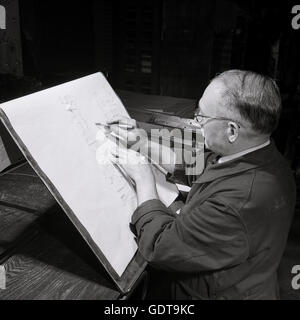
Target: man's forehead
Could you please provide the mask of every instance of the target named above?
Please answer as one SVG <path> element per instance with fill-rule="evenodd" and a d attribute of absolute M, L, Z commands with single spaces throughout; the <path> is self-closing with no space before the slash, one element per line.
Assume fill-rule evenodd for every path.
<path fill-rule="evenodd" d="M 201 111 L 205 112 L 209 111 L 217 114 L 226 112 L 224 106 L 223 96 L 224 90 L 224 86 L 221 82 L 217 81 L 213 81 L 208 85 L 198 103 L 198 107 Z"/>
<path fill-rule="evenodd" d="M 214 96 L 214 97 L 218 98 L 222 96 L 224 92 L 225 88 L 225 86 L 221 81 L 215 80 L 214 80 L 207 86 L 203 94 L 203 96 L 208 97 Z"/>
<path fill-rule="evenodd" d="M 205 100 L 206 99 L 200 98 L 198 102 L 197 108 L 196 110 L 196 114 L 203 115 L 211 115 L 213 116 L 215 114 L 217 107 L 214 105 L 210 103 L 206 103 Z"/>
<path fill-rule="evenodd" d="M 205 99 L 203 99 L 203 95 L 198 101 L 197 106 L 197 110 L 195 111 L 199 114 L 206 112 L 204 111 L 207 110 L 207 104 L 205 103 Z"/>
<path fill-rule="evenodd" d="M 217 91 L 214 87 L 210 87 L 210 84 L 205 90 L 201 98 L 199 99 L 198 103 L 198 107 L 202 110 L 206 110 L 206 108 L 213 109 L 215 108 L 215 105 L 218 105 L 219 97 L 219 95 Z"/>

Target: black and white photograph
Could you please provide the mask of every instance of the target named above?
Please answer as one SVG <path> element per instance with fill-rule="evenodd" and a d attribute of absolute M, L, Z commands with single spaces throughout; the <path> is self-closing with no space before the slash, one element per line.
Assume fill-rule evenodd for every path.
<path fill-rule="evenodd" d="M 213 0 L 0 0 L 0 301 L 75 300 L 102 301 L 98 315 L 137 317 L 200 315 L 201 300 L 300 300 L 300 1 Z"/>

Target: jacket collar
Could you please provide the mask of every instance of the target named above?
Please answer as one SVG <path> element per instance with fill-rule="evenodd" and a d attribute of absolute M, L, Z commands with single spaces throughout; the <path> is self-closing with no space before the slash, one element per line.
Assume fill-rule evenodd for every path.
<path fill-rule="evenodd" d="M 206 167 L 203 172 L 193 183 L 202 183 L 209 182 L 221 177 L 233 175 L 253 169 L 259 167 L 265 166 L 276 158 L 276 154 L 278 152 L 273 141 L 271 139 L 271 143 L 265 147 L 262 148 L 235 159 L 222 163 L 214 163 L 208 161 L 213 157 L 209 156 L 207 158 L 208 162 Z"/>

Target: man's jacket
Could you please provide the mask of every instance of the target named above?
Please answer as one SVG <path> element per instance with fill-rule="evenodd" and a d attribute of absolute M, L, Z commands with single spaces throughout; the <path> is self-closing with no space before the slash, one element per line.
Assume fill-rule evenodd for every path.
<path fill-rule="evenodd" d="M 173 299 L 278 299 L 277 282 L 277 270 L 284 251 L 293 214 L 296 194 L 295 184 L 291 171 L 272 141 L 268 146 L 233 160 L 220 164 L 211 164 L 213 153 L 208 156 L 205 170 L 193 184 L 185 205 L 183 206 L 179 215 L 175 214 L 159 200 L 150 200 L 139 206 L 132 216 L 131 227 L 136 236 L 140 253 L 152 266 L 172 273 L 174 281 L 172 288 Z"/>

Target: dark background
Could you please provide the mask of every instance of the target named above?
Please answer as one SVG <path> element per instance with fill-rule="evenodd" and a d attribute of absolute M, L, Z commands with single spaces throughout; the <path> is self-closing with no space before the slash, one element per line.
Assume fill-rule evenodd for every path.
<path fill-rule="evenodd" d="M 293 16 L 291 10 L 296 1 L 267 1 L 249 0 L 245 1 L 227 0 L 79 0 L 68 1 L 48 0 L 19 0 L 20 28 L 22 55 L 22 74 L 16 74 L 13 69 L 0 76 L 0 102 L 99 71 L 103 72 L 114 89 L 122 89 L 147 94 L 163 95 L 196 99 L 201 96 L 210 79 L 222 71 L 234 68 L 250 70 L 266 74 L 276 79 L 281 91 L 283 106 L 283 112 L 279 126 L 273 137 L 279 149 L 290 163 L 296 177 L 300 175 L 299 135 L 300 69 L 300 30 L 293 30 L 291 23 Z M 291 266 L 300 264 L 299 256 L 300 202 L 298 193 L 295 218 L 284 258 L 279 273 L 282 294 L 284 299 L 299 299 L 299 293 L 290 289 Z M 0 45 L 4 44 L 1 34 L 0 29 Z M 297 179 L 298 191 L 300 186 L 300 180 Z M 0 64 L 3 63 L 0 49 Z"/>
<path fill-rule="evenodd" d="M 276 79 L 280 87 L 283 101 L 283 113 L 279 128 L 273 135 L 279 149 L 291 162 L 295 170 L 297 166 L 296 152 L 297 146 L 300 92 L 299 80 L 300 64 L 300 30 L 293 30 L 291 23 L 293 16 L 291 10 L 295 3 L 291 1 L 274 1 L 198 0 L 78 0 L 74 1 L 42 0 L 19 0 L 24 77 L 31 83 L 24 83 L 26 94 L 33 82 L 46 88 L 93 72 L 102 71 L 107 77 L 113 88 L 133 91 L 148 94 L 164 95 L 196 99 L 201 96 L 210 79 L 222 71 L 234 68 L 251 70 L 266 74 Z M 37 90 L 37 86 L 33 86 L 32 91 Z"/>
<path fill-rule="evenodd" d="M 126 0 L 83 0 L 79 1 L 37 0 L 20 0 L 21 29 L 22 33 L 24 73 L 35 77 L 46 83 L 59 82 L 61 78 L 70 78 L 100 70 L 106 74 L 115 88 L 128 89 L 140 92 L 191 98 L 199 97 L 210 79 L 216 74 L 230 68 L 248 69 L 270 75 L 278 79 L 283 93 L 293 94 L 298 84 L 300 59 L 300 31 L 293 30 L 291 24 L 292 16 L 291 9 L 293 4 L 287 1 L 271 2 L 264 1 L 186 0 Z"/>

